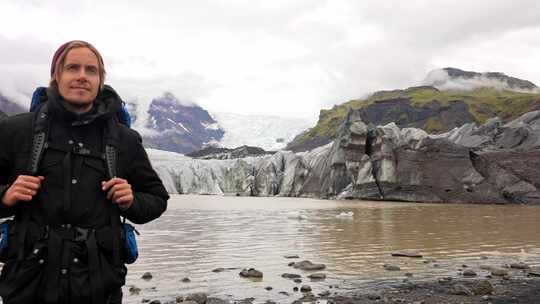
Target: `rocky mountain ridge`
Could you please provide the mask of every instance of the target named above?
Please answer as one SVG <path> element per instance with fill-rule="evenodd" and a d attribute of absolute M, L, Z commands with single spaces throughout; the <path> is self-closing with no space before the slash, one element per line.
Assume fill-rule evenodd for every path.
<path fill-rule="evenodd" d="M 349 109 L 360 110 L 359 114 L 365 123 L 377 125 L 382 125 L 392 122 L 403 128 L 411 127 L 420 128 L 430 133 L 441 133 L 446 132 L 465 123 L 474 123 L 481 124 L 493 117 L 500 117 L 505 123 L 525 113 L 540 109 L 540 94 L 537 87 L 531 82 L 507 76 L 501 73 L 479 73 L 463 71 L 452 68 L 447 68 L 430 73 L 435 75 L 428 76 L 427 85 L 407 88 L 403 90 L 381 91 L 375 93 L 365 99 L 352 100 L 328 110 L 321 110 L 317 124 L 312 128 L 296 137 L 286 148 L 293 151 L 305 151 L 330 142 L 335 138 L 339 125 L 344 121 Z M 441 85 L 441 89 L 437 89 L 437 85 Z M 518 91 L 509 90 L 513 88 Z M 443 89 L 449 87 L 453 89 Z"/>

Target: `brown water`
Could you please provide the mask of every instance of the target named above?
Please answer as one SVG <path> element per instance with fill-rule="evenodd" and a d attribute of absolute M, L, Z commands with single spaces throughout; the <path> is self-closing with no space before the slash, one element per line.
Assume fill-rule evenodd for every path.
<path fill-rule="evenodd" d="M 293 291 L 293 287 L 309 284 L 315 293 L 325 290 L 345 290 L 363 286 L 385 285 L 403 280 L 407 271 L 414 274 L 413 280 L 457 274 L 463 263 L 475 269 L 482 264 L 499 264 L 522 261 L 532 266 L 540 265 L 540 207 L 530 206 L 414 204 L 406 203 L 319 200 L 291 198 L 268 198 L 174 195 L 169 202 L 169 208 L 161 218 L 151 223 L 136 227 L 141 233 L 138 239 L 140 254 L 139 260 L 129 267 L 127 285 L 134 285 L 142 289 L 139 295 L 130 295 L 128 288 L 124 289 L 125 303 L 140 303 L 142 299 L 169 301 L 180 295 L 196 292 L 204 292 L 210 295 L 232 300 L 254 297 L 256 303 L 262 303 L 269 299 L 282 303 L 290 303 L 302 295 Z M 286 266 L 290 262 L 304 259 L 326 264 L 327 280 L 313 282 L 306 277 L 309 273 Z M 264 273 L 263 279 L 257 281 L 241 278 L 238 274 L 242 268 L 256 268 Z M 391 257 L 391 252 L 404 249 L 417 250 L 425 256 L 421 259 Z M 280 276 L 284 273 L 302 274 L 303 284 L 298 284 Z M 398 265 L 402 270 L 394 272 L 383 270 L 383 264 Z M 149 270 L 154 276 L 150 281 L 141 280 L 141 275 Z M 211 271 L 217 268 L 239 268 L 216 273 Z M 300 259 L 285 259 L 284 255 L 299 254 Z M 335 217 L 343 212 L 352 212 L 353 216 Z M 436 259 L 436 263 L 424 263 L 427 257 Z M 190 279 L 189 284 L 181 281 L 186 277 Z M 287 291 L 289 295 L 282 295 L 279 291 Z M 268 285 L 274 289 L 266 291 Z"/>

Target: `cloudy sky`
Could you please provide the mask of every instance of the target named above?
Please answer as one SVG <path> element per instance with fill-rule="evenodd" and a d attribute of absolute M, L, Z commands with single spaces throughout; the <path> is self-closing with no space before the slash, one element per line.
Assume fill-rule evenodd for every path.
<path fill-rule="evenodd" d="M 142 102 L 169 91 L 185 102 L 194 102 L 211 111 L 236 113 L 284 115 L 294 117 L 317 118 L 319 110 L 378 90 L 402 88 L 420 84 L 430 70 L 449 66 L 481 72 L 498 71 L 540 84 L 540 0 L 423 0 L 419 1 L 323 0 L 184 0 L 125 1 L 83 0 L 73 1 L 1 0 L 0 6 L 0 93 L 23 103 L 35 86 L 47 84 L 50 61 L 56 48 L 67 40 L 80 39 L 93 43 L 104 55 L 108 76 L 107 81 L 127 100 L 136 99 Z"/>

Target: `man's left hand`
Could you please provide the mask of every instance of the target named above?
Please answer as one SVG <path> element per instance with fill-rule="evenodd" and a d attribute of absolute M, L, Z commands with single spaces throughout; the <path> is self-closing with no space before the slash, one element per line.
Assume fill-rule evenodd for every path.
<path fill-rule="evenodd" d="M 125 179 L 115 177 L 107 181 L 102 183 L 102 191 L 108 191 L 107 195 L 107 199 L 109 199 L 114 203 L 118 204 L 120 208 L 124 210 L 129 208 L 133 203 L 134 198 L 131 186 Z"/>

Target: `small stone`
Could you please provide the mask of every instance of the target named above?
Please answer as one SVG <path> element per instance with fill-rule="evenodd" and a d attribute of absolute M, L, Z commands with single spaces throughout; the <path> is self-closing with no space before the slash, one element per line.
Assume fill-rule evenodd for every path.
<path fill-rule="evenodd" d="M 316 274 L 312 274 L 307 277 L 311 279 L 312 280 L 322 280 L 326 279 L 326 274 L 322 273 L 314 273 Z"/>
<path fill-rule="evenodd" d="M 188 278 L 186 277 L 181 280 L 181 281 L 185 283 L 188 283 L 192 281 Z"/>
<path fill-rule="evenodd" d="M 228 304 L 231 302 L 217 298 L 209 297 L 207 300 L 206 304 Z"/>
<path fill-rule="evenodd" d="M 392 256 L 399 257 L 405 257 L 418 258 L 422 258 L 422 255 L 419 253 L 415 251 L 405 250 L 401 251 L 399 251 L 391 253 Z"/>
<path fill-rule="evenodd" d="M 265 290 L 269 291 L 273 289 L 274 288 L 270 286 L 266 286 L 268 287 L 265 287 Z"/>
<path fill-rule="evenodd" d="M 474 295 L 472 291 L 463 285 L 461 284 L 456 284 L 451 288 L 450 293 L 450 294 L 457 295 L 463 295 L 470 296 Z"/>
<path fill-rule="evenodd" d="M 429 258 L 423 261 L 424 264 L 435 263 L 436 261 L 437 260 L 433 258 Z"/>
<path fill-rule="evenodd" d="M 520 263 L 514 263 L 510 264 L 510 268 L 517 269 L 521 269 L 523 270 L 530 269 L 530 266 L 522 262 L 518 262 Z"/>
<path fill-rule="evenodd" d="M 460 267 L 464 268 L 468 268 L 468 265 L 464 264 Z"/>
<path fill-rule="evenodd" d="M 392 265 L 387 264 L 383 265 L 384 269 L 388 271 L 399 271 L 401 270 L 400 267 L 393 265 Z"/>
<path fill-rule="evenodd" d="M 451 277 L 446 277 L 438 279 L 438 282 L 441 284 L 447 284 L 453 281 L 453 278 Z"/>
<path fill-rule="evenodd" d="M 138 295 L 140 293 L 141 289 L 135 286 L 130 286 L 128 290 L 129 291 L 131 295 Z"/>
<path fill-rule="evenodd" d="M 207 295 L 204 293 L 194 293 L 190 294 L 189 293 L 186 297 L 185 295 L 184 301 L 193 301 L 197 303 L 198 304 L 205 304 L 207 301 Z"/>
<path fill-rule="evenodd" d="M 482 281 L 478 281 L 473 288 L 473 293 L 476 295 L 489 295 L 493 293 L 494 292 L 494 288 L 492 284 L 487 280 L 480 280 Z"/>
<path fill-rule="evenodd" d="M 484 295 L 483 297 L 482 295 L 482 300 L 487 301 L 491 300 L 491 297 L 488 295 Z"/>
<path fill-rule="evenodd" d="M 303 285 L 300 289 L 301 292 L 308 292 L 312 291 L 312 288 L 308 285 Z"/>
<path fill-rule="evenodd" d="M 149 299 L 145 299 L 143 298 L 141 302 L 144 303 L 148 303 L 151 301 Z"/>
<path fill-rule="evenodd" d="M 299 256 L 297 255 L 285 255 L 284 257 L 287 259 L 292 259 L 299 258 Z"/>
<path fill-rule="evenodd" d="M 294 282 L 299 284 L 302 283 L 302 280 L 297 278 L 297 279 L 292 280 L 294 281 Z"/>
<path fill-rule="evenodd" d="M 283 278 L 292 279 L 301 278 L 301 275 L 298 274 L 284 273 L 281 275 Z"/>
<path fill-rule="evenodd" d="M 330 291 L 324 291 L 318 294 L 318 295 L 322 297 L 326 297 L 330 296 L 331 292 L 330 294 Z"/>
<path fill-rule="evenodd" d="M 465 269 L 467 270 L 463 271 L 462 275 L 466 277 L 473 277 L 477 276 L 477 273 L 471 269 Z"/>
<path fill-rule="evenodd" d="M 157 300 L 154 300 L 149 303 L 151 304 L 161 304 L 161 301 Z"/>
<path fill-rule="evenodd" d="M 374 301 L 376 300 L 380 300 L 381 298 L 382 297 L 378 294 L 370 293 L 372 294 L 367 294 L 367 298 L 370 300 Z"/>
<path fill-rule="evenodd" d="M 409 277 L 413 277 L 413 273 L 408 272 L 404 274 L 406 275 L 404 276 Z"/>
<path fill-rule="evenodd" d="M 263 273 L 253 268 L 248 268 L 250 269 L 244 269 L 238 274 L 243 277 L 257 278 L 261 278 L 263 277 Z"/>
<path fill-rule="evenodd" d="M 217 273 L 225 271 L 225 269 L 223 268 L 216 268 L 212 270 L 212 272 Z"/>
<path fill-rule="evenodd" d="M 293 287 L 293 291 L 296 292 L 300 289 L 297 287 Z"/>
<path fill-rule="evenodd" d="M 153 276 L 150 272 L 145 272 L 142 276 L 141 278 L 145 280 L 150 280 L 154 277 Z"/>
<path fill-rule="evenodd" d="M 491 270 L 491 274 L 495 276 L 504 276 L 508 275 L 508 270 L 501 268 L 492 268 Z"/>
<path fill-rule="evenodd" d="M 323 264 L 315 264 L 310 261 L 306 260 L 296 263 L 294 263 L 293 267 L 298 269 L 310 271 L 311 270 L 322 270 L 326 268 L 327 267 Z"/>
<path fill-rule="evenodd" d="M 481 258 L 480 259 L 486 260 L 490 258 L 487 257 L 489 256 L 483 255 L 479 257 Z"/>
<path fill-rule="evenodd" d="M 293 267 L 295 264 L 295 262 L 292 262 L 288 263 L 288 266 Z"/>

